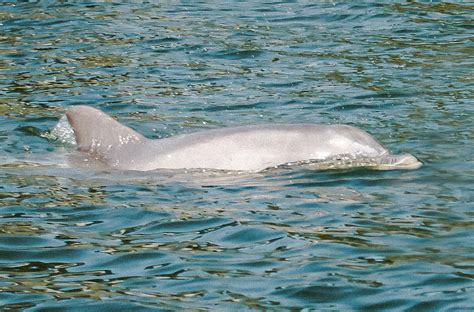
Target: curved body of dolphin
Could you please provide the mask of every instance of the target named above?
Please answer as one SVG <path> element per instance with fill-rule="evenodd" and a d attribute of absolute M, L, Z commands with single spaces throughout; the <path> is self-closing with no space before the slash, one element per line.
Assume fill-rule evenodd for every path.
<path fill-rule="evenodd" d="M 420 162 L 411 154 L 393 155 L 365 131 L 346 125 L 279 124 L 246 126 L 216 129 L 152 140 L 123 125 L 99 110 L 86 106 L 74 106 L 65 113 L 73 129 L 79 150 L 87 153 L 107 166 L 119 169 L 144 171 L 158 169 L 205 168 L 209 169 L 258 171 L 275 166 L 306 161 L 324 161 L 344 157 L 370 159 L 375 169 L 415 169 L 421 166 Z"/>

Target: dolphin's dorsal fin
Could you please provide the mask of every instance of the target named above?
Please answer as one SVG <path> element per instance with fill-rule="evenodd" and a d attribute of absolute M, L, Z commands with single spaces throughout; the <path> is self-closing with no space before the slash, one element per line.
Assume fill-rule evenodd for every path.
<path fill-rule="evenodd" d="M 113 167 L 120 167 L 130 161 L 129 155 L 147 139 L 132 129 L 121 124 L 106 114 L 94 108 L 80 105 L 71 108 L 65 113 L 73 129 L 79 150 L 89 153 L 98 160 L 107 164 Z"/>

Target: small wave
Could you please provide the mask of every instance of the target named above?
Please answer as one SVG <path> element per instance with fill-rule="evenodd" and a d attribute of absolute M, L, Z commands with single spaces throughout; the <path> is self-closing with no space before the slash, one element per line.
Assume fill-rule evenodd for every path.
<path fill-rule="evenodd" d="M 275 167 L 278 168 L 284 168 L 291 167 L 295 166 L 306 167 L 319 170 L 340 169 L 363 168 L 373 167 L 377 167 L 380 162 L 380 159 L 376 157 L 369 157 L 357 155 L 347 154 L 342 155 L 337 155 L 339 156 L 323 159 L 313 159 L 289 163 Z"/>

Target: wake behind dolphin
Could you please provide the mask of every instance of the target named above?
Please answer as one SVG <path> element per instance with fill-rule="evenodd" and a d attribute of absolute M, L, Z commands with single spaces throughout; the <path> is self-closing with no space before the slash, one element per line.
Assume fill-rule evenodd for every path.
<path fill-rule="evenodd" d="M 178 135 L 162 139 L 148 139 L 130 128 L 121 124 L 106 114 L 94 108 L 86 106 L 76 106 L 67 110 L 66 116 L 74 132 L 75 139 L 79 150 L 108 167 L 124 170 L 134 170 L 145 171 L 157 169 L 207 169 L 257 171 L 289 164 L 308 163 L 343 163 L 345 159 L 351 163 L 350 167 L 359 166 L 382 170 L 419 168 L 422 164 L 411 154 L 393 155 L 376 140 L 363 130 L 347 125 L 281 124 L 270 124 L 233 127 L 209 130 L 188 134 Z"/>

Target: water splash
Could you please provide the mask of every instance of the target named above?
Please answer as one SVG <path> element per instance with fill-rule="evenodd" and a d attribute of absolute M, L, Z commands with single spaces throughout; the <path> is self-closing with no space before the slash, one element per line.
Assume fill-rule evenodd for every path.
<path fill-rule="evenodd" d="M 51 140 L 59 141 L 60 143 L 74 146 L 77 144 L 75 138 L 74 131 L 72 127 L 68 121 L 66 115 L 65 115 L 61 117 L 59 121 L 53 128 L 50 132 L 44 135 L 47 138 Z"/>

